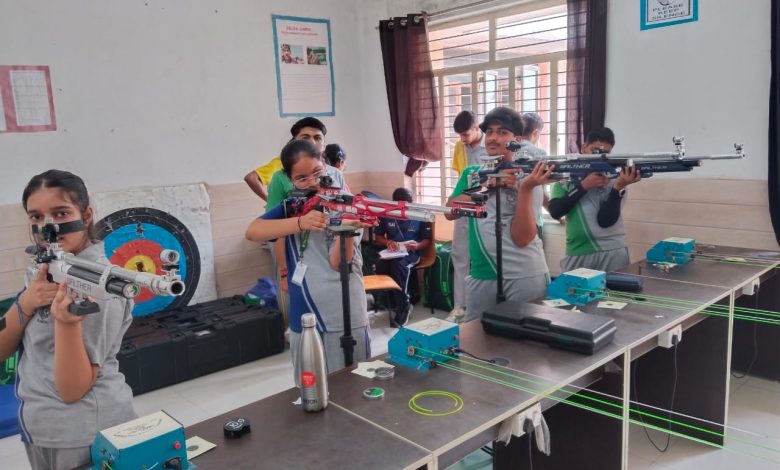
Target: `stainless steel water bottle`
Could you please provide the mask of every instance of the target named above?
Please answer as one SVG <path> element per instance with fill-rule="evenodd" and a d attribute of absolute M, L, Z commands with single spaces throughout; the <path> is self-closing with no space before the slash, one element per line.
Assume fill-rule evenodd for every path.
<path fill-rule="evenodd" d="M 316 328 L 317 321 L 314 313 L 307 313 L 302 316 L 302 323 L 303 329 L 298 347 L 297 361 L 299 365 L 296 369 L 300 372 L 299 379 L 303 411 L 312 412 L 320 411 L 327 407 L 328 399 L 327 371 L 325 354 L 321 338 Z"/>

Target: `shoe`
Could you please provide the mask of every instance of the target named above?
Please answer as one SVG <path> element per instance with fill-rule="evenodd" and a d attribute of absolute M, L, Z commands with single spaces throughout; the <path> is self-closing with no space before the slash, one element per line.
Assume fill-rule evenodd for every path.
<path fill-rule="evenodd" d="M 462 322 L 466 315 L 466 310 L 461 307 L 456 307 L 448 315 L 445 320 L 450 322 L 457 323 Z"/>
<path fill-rule="evenodd" d="M 401 308 L 396 315 L 394 324 L 395 323 L 400 326 L 406 326 L 408 322 L 411 315 L 412 308 L 412 304 L 407 304 L 406 307 Z"/>

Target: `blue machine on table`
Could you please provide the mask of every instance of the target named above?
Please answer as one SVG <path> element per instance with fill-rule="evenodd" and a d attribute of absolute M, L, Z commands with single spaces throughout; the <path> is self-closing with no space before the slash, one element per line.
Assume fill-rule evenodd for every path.
<path fill-rule="evenodd" d="M 401 328 L 388 342 L 388 359 L 400 365 L 415 369 L 426 370 L 430 369 L 436 362 L 445 360 L 445 356 L 452 356 L 459 347 L 459 326 L 454 323 L 434 318 L 430 318 L 410 326 Z"/>
<path fill-rule="evenodd" d="M 577 305 L 585 305 L 590 302 L 604 297 L 606 285 L 606 273 L 585 268 L 579 268 L 559 275 L 548 287 L 547 292 L 549 298 L 563 300 L 570 304 Z"/>
<path fill-rule="evenodd" d="M 671 237 L 657 243 L 651 248 L 647 252 L 646 258 L 649 263 L 665 263 L 684 264 L 688 262 L 692 259 L 695 243 L 694 239 L 686 238 Z"/>
<path fill-rule="evenodd" d="M 163 411 L 154 413 L 98 432 L 96 438 L 91 447 L 92 470 L 111 470 L 168 469 L 194 470 L 196 466 L 188 462 L 186 451 L 185 433 L 182 425 Z"/>

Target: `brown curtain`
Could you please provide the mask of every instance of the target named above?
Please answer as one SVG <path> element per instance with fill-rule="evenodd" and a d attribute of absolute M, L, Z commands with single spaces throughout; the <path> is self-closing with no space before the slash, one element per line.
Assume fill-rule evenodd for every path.
<path fill-rule="evenodd" d="M 770 90 L 769 117 L 768 187 L 769 193 L 769 203 L 770 215 L 777 241 L 780 245 L 780 5 L 776 2 L 772 2 L 771 11 L 771 67 Z"/>
<path fill-rule="evenodd" d="M 428 46 L 427 21 L 423 14 L 411 14 L 406 17 L 401 17 L 380 21 L 379 29 L 390 115 L 395 142 L 400 152 L 409 158 L 405 172 L 410 177 L 428 162 L 441 160 L 443 141 L 441 122 Z"/>
<path fill-rule="evenodd" d="M 606 102 L 606 54 L 607 32 L 607 0 L 568 0 L 567 87 L 566 93 L 567 109 L 566 129 L 568 137 L 568 152 L 578 152 L 584 138 L 591 129 L 604 126 Z"/>

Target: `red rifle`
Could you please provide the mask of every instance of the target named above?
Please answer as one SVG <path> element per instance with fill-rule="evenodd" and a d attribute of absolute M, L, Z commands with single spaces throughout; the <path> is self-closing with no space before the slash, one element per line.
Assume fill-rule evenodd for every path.
<path fill-rule="evenodd" d="M 451 206 L 446 207 L 370 198 L 360 195 L 354 195 L 342 192 L 336 188 L 325 187 L 318 190 L 292 190 L 285 202 L 288 215 L 301 216 L 315 209 L 331 215 L 329 225 L 338 225 L 341 220 L 357 220 L 370 224 L 376 222 L 381 217 L 402 220 L 417 220 L 425 222 L 434 222 L 437 213 L 468 217 L 483 218 L 487 217 L 484 196 L 480 193 L 472 194 L 472 202 L 456 202 Z"/>

